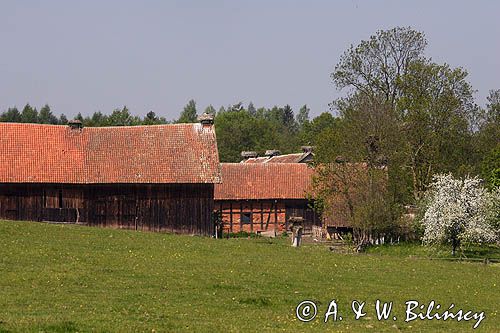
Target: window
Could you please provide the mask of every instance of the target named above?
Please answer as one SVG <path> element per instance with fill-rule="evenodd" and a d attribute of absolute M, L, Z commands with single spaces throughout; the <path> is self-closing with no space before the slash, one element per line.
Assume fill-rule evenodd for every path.
<path fill-rule="evenodd" d="M 244 224 L 251 224 L 252 220 L 252 213 L 241 213 L 240 218 L 241 223 Z"/>

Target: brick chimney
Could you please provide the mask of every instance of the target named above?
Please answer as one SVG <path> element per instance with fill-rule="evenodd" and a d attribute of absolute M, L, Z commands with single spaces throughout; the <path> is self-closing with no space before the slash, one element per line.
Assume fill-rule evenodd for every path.
<path fill-rule="evenodd" d="M 254 151 L 242 151 L 241 153 L 241 157 L 245 159 L 245 160 L 250 158 L 254 158 L 258 157 L 258 153 Z"/>
<path fill-rule="evenodd" d="M 265 156 L 269 157 L 278 156 L 282 153 L 278 150 L 266 150 L 265 155 Z"/>
<path fill-rule="evenodd" d="M 212 126 L 214 123 L 214 118 L 213 114 L 207 113 L 206 112 L 204 113 L 198 117 L 198 119 L 203 126 L 203 127 L 208 126 Z"/>
<path fill-rule="evenodd" d="M 301 148 L 304 154 L 305 153 L 313 152 L 313 148 L 314 150 L 313 146 L 302 146 Z"/>
<path fill-rule="evenodd" d="M 68 126 L 73 130 L 81 130 L 83 128 L 83 124 L 80 120 L 76 119 L 72 120 L 71 119 L 68 123 Z"/>

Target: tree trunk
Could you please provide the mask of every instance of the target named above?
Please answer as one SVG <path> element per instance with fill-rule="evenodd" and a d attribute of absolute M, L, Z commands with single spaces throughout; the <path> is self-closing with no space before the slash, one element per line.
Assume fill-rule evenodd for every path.
<path fill-rule="evenodd" d="M 457 247 L 459 246 L 459 240 L 455 238 L 452 238 L 452 256 L 455 256 Z"/>

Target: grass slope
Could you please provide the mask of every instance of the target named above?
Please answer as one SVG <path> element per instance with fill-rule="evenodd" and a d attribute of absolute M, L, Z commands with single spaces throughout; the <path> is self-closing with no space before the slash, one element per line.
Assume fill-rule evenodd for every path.
<path fill-rule="evenodd" d="M 486 316 L 477 332 L 496 332 L 500 326 L 499 265 L 421 260 L 394 256 L 333 254 L 324 246 L 306 245 L 298 249 L 291 248 L 286 240 L 248 239 L 217 240 L 208 238 L 23 222 L 0 222 L 0 332 L 88 332 L 126 332 L 133 331 L 156 332 L 170 331 L 225 332 L 287 331 L 390 332 L 406 331 L 429 332 L 445 331 L 466 332 L 472 331 L 473 322 L 423 321 L 404 322 L 404 301 L 412 299 L 424 302 L 435 300 L 447 308 L 451 302 L 466 310 L 485 311 Z M 303 299 L 317 300 L 320 315 L 324 313 L 331 298 L 338 300 L 343 321 L 324 323 L 318 318 L 308 323 L 301 323 L 295 317 L 295 306 Z M 378 297 L 384 301 L 393 301 L 397 321 L 377 321 L 372 304 Z M 362 320 L 354 321 L 349 302 L 354 299 L 367 301 L 367 315 Z"/>

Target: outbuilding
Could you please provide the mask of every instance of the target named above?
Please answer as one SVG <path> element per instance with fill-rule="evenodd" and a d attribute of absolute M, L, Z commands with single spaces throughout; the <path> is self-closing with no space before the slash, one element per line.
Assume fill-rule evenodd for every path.
<path fill-rule="evenodd" d="M 256 233 L 270 231 L 277 233 L 287 231 L 290 218 L 295 217 L 302 217 L 304 222 L 304 228 L 306 232 L 310 232 L 313 226 L 321 225 L 321 220 L 312 207 L 312 201 L 310 197 L 313 173 L 313 169 L 305 163 L 222 163 L 222 171 L 223 183 L 215 185 L 215 209 L 221 214 L 224 233 L 235 233 L 241 231 Z"/>

